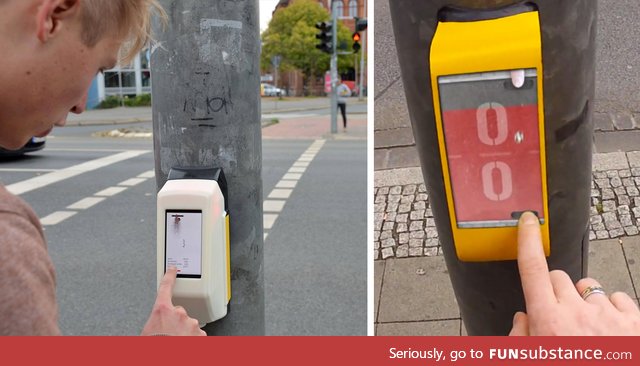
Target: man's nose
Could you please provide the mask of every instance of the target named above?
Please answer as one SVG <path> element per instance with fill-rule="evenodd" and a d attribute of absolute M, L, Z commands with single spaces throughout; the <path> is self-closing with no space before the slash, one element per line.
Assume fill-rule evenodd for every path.
<path fill-rule="evenodd" d="M 88 99 L 88 93 L 85 93 L 81 100 L 75 105 L 70 109 L 70 111 L 76 114 L 80 114 L 84 112 L 86 109 L 87 97 Z"/>

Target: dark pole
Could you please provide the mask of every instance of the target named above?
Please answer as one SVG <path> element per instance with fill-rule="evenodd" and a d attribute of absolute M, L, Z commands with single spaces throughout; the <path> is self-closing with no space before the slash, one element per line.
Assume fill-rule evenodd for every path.
<path fill-rule="evenodd" d="M 547 177 L 551 252 L 548 262 L 551 269 L 563 269 L 575 281 L 587 274 L 587 268 L 591 170 L 592 114 L 594 108 L 596 15 L 596 0 L 534 0 L 540 15 L 542 44 Z M 438 11 L 448 4 L 474 9 L 494 8 L 523 2 L 511 0 L 437 0 L 427 1 L 395 0 L 389 2 L 400 66 L 418 152 L 420 156 L 424 178 L 430 192 L 430 198 L 447 267 L 467 331 L 471 335 L 506 335 L 510 330 L 514 313 L 525 308 L 516 262 L 510 261 L 475 263 L 458 261 L 453 242 L 438 145 L 434 113 L 429 60 L 430 47 L 438 21 Z"/>
<path fill-rule="evenodd" d="M 169 22 L 164 31 L 157 27 L 158 43 L 152 50 L 152 77 L 154 148 L 156 178 L 158 190 L 165 184 L 170 168 L 174 166 L 221 167 L 227 179 L 229 196 L 232 296 L 228 315 L 220 320 L 209 324 L 204 328 L 209 335 L 263 335 L 265 331 L 264 318 L 262 183 L 261 176 L 262 161 L 260 111 L 260 73 L 259 66 L 260 44 L 257 0 L 222 1 L 218 0 L 161 0 L 169 16 Z"/>

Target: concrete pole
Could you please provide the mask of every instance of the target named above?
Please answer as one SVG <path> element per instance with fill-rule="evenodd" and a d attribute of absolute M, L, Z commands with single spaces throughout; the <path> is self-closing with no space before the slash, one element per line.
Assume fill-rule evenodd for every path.
<path fill-rule="evenodd" d="M 153 48 L 151 57 L 152 75 L 154 150 L 157 188 L 161 189 L 172 166 L 221 167 L 227 179 L 229 196 L 232 295 L 228 316 L 204 327 L 208 335 L 263 335 L 265 331 L 264 318 L 262 183 L 261 176 L 262 161 L 260 111 L 260 81 L 259 62 L 260 48 L 258 10 L 258 0 L 224 1 L 220 0 L 160 0 L 170 17 L 168 25 L 163 31 L 155 24 L 159 43 Z"/>
<path fill-rule="evenodd" d="M 332 51 L 330 64 L 331 76 L 331 133 L 337 133 L 337 81 L 338 77 L 337 72 L 337 37 L 338 29 L 336 1 L 333 1 L 331 14 L 332 16 Z"/>

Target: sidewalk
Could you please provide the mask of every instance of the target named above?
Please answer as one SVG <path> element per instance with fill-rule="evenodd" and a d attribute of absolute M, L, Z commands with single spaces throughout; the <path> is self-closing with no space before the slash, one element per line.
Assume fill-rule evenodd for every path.
<path fill-rule="evenodd" d="M 347 120 L 348 122 L 346 131 L 342 126 L 342 120 L 340 116 L 338 118 L 337 134 L 331 134 L 331 125 L 330 116 L 314 116 L 283 119 L 276 123 L 262 129 L 262 135 L 264 139 L 318 139 L 320 138 L 338 140 L 367 140 L 367 114 L 347 114 Z"/>
<path fill-rule="evenodd" d="M 152 121 L 152 107 L 118 107 L 109 109 L 98 109 L 88 110 L 79 115 L 70 113 L 67 119 L 67 126 L 100 125 L 108 125 L 129 124 L 139 122 L 148 122 Z M 320 97 L 316 98 L 292 98 L 292 100 L 287 100 L 279 101 L 275 98 L 262 98 L 262 116 L 263 124 L 270 121 L 269 114 L 278 113 L 283 113 L 327 109 L 330 103 L 329 98 Z M 355 97 L 348 100 L 349 105 L 357 105 L 366 104 L 366 97 L 362 102 Z"/>
<path fill-rule="evenodd" d="M 375 331 L 377 335 L 465 335 L 464 330 L 442 254 L 435 225 L 421 171 L 419 166 L 376 171 L 374 187 L 375 200 L 374 209 L 374 241 Z M 636 291 L 640 283 L 640 183 L 640 151 L 593 154 L 592 202 L 590 232 L 589 275 L 598 279 L 609 292 L 624 291 L 637 300 L 640 294 Z"/>

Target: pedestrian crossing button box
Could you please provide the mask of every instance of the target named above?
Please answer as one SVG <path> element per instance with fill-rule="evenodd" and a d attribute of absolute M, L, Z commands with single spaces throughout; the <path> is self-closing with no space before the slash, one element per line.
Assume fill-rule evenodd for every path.
<path fill-rule="evenodd" d="M 189 315 L 204 324 L 226 317 L 231 294 L 229 238 L 229 218 L 227 186 L 222 169 L 218 168 L 172 168 L 167 181 L 159 192 L 157 198 L 157 280 L 158 286 L 168 267 L 177 267 L 177 277 L 173 293 L 173 303 L 184 307 Z"/>
<path fill-rule="evenodd" d="M 430 56 L 431 84 L 441 163 L 453 240 L 458 258 L 463 261 L 480 262 L 517 259 L 517 220 L 523 211 L 535 211 L 540 219 L 545 254 L 550 255 L 545 143 L 544 98 L 540 23 L 538 11 L 532 9 L 523 13 L 493 19 L 466 21 L 439 21 L 432 43 Z"/>

